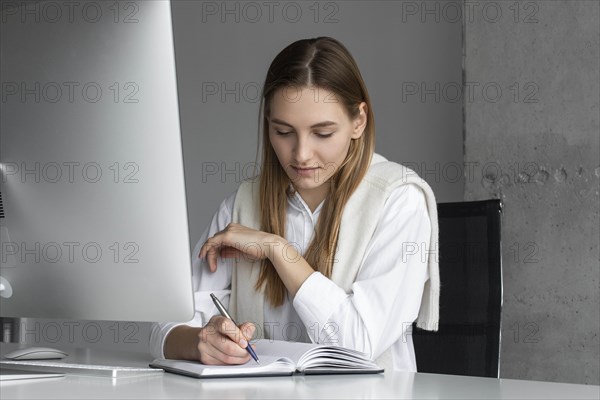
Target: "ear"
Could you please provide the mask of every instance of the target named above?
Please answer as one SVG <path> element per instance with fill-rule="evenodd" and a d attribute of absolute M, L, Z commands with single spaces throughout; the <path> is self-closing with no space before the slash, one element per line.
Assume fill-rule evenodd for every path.
<path fill-rule="evenodd" d="M 368 108 L 366 102 L 361 102 L 359 106 L 359 114 L 353 121 L 353 132 L 351 138 L 356 139 L 360 138 L 364 132 L 367 122 L 367 112 Z"/>

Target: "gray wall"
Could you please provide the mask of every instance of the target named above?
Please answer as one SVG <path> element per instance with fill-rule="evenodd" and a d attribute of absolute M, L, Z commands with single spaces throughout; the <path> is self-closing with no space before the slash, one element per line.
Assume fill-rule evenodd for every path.
<path fill-rule="evenodd" d="M 513 2 L 496 2 L 503 15 L 499 19 L 490 7 L 487 20 L 480 16 L 466 23 L 466 81 L 489 89 L 487 95 L 478 89 L 473 100 L 466 103 L 465 164 L 475 166 L 473 176 L 466 180 L 465 201 L 500 197 L 504 203 L 503 228 L 504 299 L 501 364 L 501 377 L 599 384 L 599 190 L 599 3 L 595 1 L 538 1 L 521 3 L 516 16 Z M 494 86 L 502 87 L 502 96 L 496 96 Z"/>

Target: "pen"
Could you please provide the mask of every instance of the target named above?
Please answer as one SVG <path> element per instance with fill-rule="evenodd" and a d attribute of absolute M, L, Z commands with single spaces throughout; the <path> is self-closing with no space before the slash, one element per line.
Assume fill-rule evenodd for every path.
<path fill-rule="evenodd" d="M 219 311 L 222 316 L 227 318 L 230 319 L 237 327 L 237 325 L 233 319 L 223 305 L 216 296 L 212 293 L 210 295 L 213 301 L 213 302 Z M 260 364 L 259 360 L 250 343 L 249 342 L 246 348 L 248 352 L 256 362 L 256 363 Z"/>

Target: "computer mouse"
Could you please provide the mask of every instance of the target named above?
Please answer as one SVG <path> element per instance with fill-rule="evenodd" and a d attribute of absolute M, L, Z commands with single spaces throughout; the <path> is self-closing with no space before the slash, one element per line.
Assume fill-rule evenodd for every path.
<path fill-rule="evenodd" d="M 61 350 L 51 348 L 41 347 L 30 347 L 28 348 L 22 348 L 6 354 L 4 357 L 8 359 L 15 360 L 37 360 L 56 359 L 60 359 L 64 358 L 68 356 L 68 354 Z"/>

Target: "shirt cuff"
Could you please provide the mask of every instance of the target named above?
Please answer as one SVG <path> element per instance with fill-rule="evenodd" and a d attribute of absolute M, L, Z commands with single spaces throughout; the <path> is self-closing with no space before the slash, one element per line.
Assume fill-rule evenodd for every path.
<path fill-rule="evenodd" d="M 307 328 L 310 336 L 316 335 L 310 339 L 318 343 L 321 330 L 329 328 L 326 325 L 331 315 L 336 311 L 349 295 L 332 281 L 319 272 L 314 272 L 306 279 L 300 287 L 293 301 L 293 305 L 297 313 Z"/>

